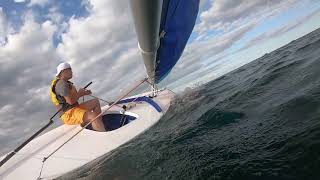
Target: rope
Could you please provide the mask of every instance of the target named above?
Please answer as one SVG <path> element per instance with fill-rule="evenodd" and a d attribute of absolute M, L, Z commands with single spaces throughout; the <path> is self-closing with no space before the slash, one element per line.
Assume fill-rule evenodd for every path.
<path fill-rule="evenodd" d="M 56 152 L 60 149 L 67 143 L 77 135 L 88 126 L 94 121 L 101 116 L 112 107 L 119 101 L 128 95 L 133 91 L 136 89 L 148 79 L 146 78 L 144 79 L 130 90 L 124 95 L 119 98 L 110 106 L 104 111 L 99 114 L 93 119 L 88 123 L 72 136 L 56 149 L 46 157 L 43 159 L 43 163 L 49 158 Z"/>
<path fill-rule="evenodd" d="M 43 158 L 42 164 L 39 175 L 37 179 L 37 180 L 41 180 L 42 178 L 41 177 L 44 165 L 44 163 L 46 159 L 47 158 Z"/>
<path fill-rule="evenodd" d="M 119 124 L 120 122 L 120 127 L 122 127 L 124 125 L 125 121 L 126 114 L 125 116 L 126 108 L 126 106 L 123 107 L 124 110 L 121 118 Z"/>
<path fill-rule="evenodd" d="M 104 102 L 108 103 L 108 105 L 112 104 L 112 102 L 109 102 L 105 100 L 98 97 L 91 95 L 87 95 L 90 96 Z M 123 108 L 117 104 L 114 105 L 121 108 Z"/>
<path fill-rule="evenodd" d="M 168 90 L 174 94 L 177 95 L 177 93 L 176 93 L 170 89 L 166 88 Z"/>
<path fill-rule="evenodd" d="M 177 93 L 176 93 L 170 89 L 166 88 L 164 89 L 166 89 L 173 93 L 173 94 L 177 95 Z M 153 86 L 153 84 L 147 80 L 146 82 L 152 86 Z"/>
<path fill-rule="evenodd" d="M 90 96 L 94 98 L 98 99 L 109 104 L 110 104 L 110 102 L 106 100 L 100 98 L 92 95 L 87 95 Z"/>
<path fill-rule="evenodd" d="M 125 121 L 126 120 L 123 121 L 124 118 L 125 120 L 125 113 L 127 108 L 126 107 L 124 104 L 125 107 L 121 107 L 124 109 L 122 119 L 121 117 L 120 123 L 120 127 L 122 127 L 124 125 Z M 139 97 L 140 96 L 136 97 L 133 101 L 128 103 L 129 104 L 135 101 L 139 98 Z M 121 122 L 122 122 L 122 123 L 121 124 Z"/>

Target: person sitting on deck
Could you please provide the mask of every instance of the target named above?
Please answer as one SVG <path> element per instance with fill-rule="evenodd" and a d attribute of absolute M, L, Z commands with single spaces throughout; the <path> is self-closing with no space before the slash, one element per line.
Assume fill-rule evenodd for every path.
<path fill-rule="evenodd" d="M 95 119 L 92 123 L 92 128 L 97 131 L 102 131 L 100 132 L 106 131 L 104 125 L 102 121 L 102 117 L 96 118 L 100 113 L 101 113 L 101 108 L 100 103 L 98 99 L 92 99 L 84 102 L 80 104 L 78 103 L 78 99 L 83 96 L 91 94 L 92 91 L 80 88 L 78 92 L 73 83 L 69 81 L 73 77 L 72 70 L 70 64 L 65 62 L 58 64 L 57 69 L 56 78 L 52 81 L 50 89 L 50 94 L 51 100 L 58 109 L 62 108 L 63 113 L 60 117 L 62 121 L 66 124 L 71 125 L 79 124 L 83 126 L 88 123 L 95 118 Z"/>

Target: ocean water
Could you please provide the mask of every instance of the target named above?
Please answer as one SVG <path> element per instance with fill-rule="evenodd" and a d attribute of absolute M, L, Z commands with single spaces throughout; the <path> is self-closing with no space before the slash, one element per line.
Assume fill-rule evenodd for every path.
<path fill-rule="evenodd" d="M 320 179 L 320 29 L 319 29 L 280 48 L 205 85 L 177 94 L 175 100 L 160 122 L 143 134 L 116 150 L 107 154 L 91 163 L 58 179 L 113 179 L 117 180 L 138 179 L 230 179 L 234 180 L 267 179 Z"/>

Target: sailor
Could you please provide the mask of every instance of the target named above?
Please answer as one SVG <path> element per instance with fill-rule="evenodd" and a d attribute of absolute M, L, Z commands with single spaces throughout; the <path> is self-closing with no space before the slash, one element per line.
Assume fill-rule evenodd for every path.
<path fill-rule="evenodd" d="M 94 119 L 96 119 L 92 123 L 92 128 L 97 131 L 102 131 L 100 132 L 106 131 L 103 124 L 101 116 L 96 118 L 101 112 L 101 107 L 98 99 L 92 99 L 84 102 L 80 104 L 78 103 L 78 99 L 86 95 L 90 95 L 92 91 L 81 88 L 77 91 L 76 87 L 69 81 L 73 75 L 72 70 L 70 64 L 64 62 L 57 65 L 57 70 L 56 77 L 52 81 L 50 89 L 50 96 L 53 103 L 58 109 L 62 108 L 63 113 L 60 117 L 65 124 L 72 125 L 80 124 L 82 126 Z"/>

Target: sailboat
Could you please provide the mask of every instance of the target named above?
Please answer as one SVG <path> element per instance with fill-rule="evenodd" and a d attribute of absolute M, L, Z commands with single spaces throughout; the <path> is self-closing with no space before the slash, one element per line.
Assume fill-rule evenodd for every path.
<path fill-rule="evenodd" d="M 46 126 L 40 130 L 31 138 L 13 151 L 1 157 L 0 170 L 0 179 L 22 179 L 26 180 L 37 179 L 53 179 L 78 168 L 111 151 L 131 140 L 151 127 L 161 119 L 168 109 L 173 98 L 174 94 L 168 89 L 158 89 L 157 84 L 163 80 L 169 73 L 181 56 L 194 27 L 198 12 L 199 6 L 199 0 L 130 0 L 131 8 L 138 40 L 138 46 L 142 55 L 148 77 L 144 79 L 122 96 L 112 103 L 103 107 L 101 116 L 108 132 L 100 132 L 94 131 L 88 126 L 83 127 L 76 125 L 62 125 L 40 136 L 36 137 Z M 129 97 L 125 97 L 144 82 L 150 83 L 151 91 Z M 53 123 L 51 118 L 48 124 Z"/>

